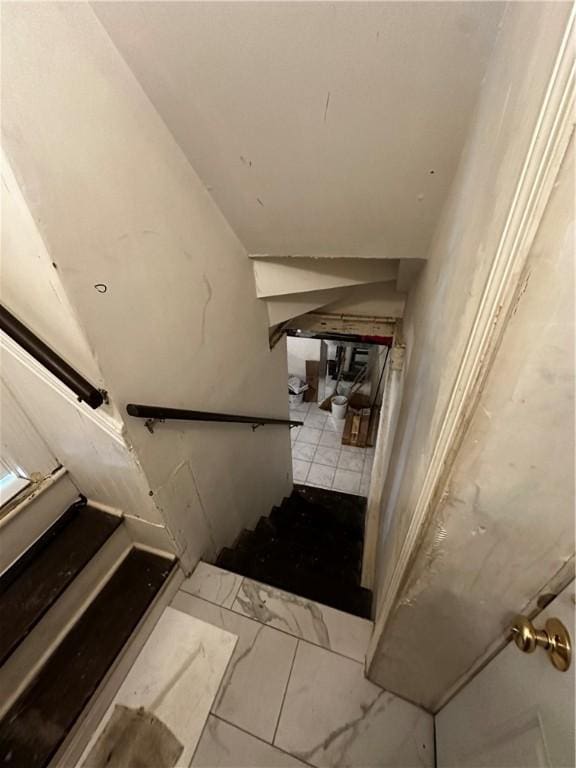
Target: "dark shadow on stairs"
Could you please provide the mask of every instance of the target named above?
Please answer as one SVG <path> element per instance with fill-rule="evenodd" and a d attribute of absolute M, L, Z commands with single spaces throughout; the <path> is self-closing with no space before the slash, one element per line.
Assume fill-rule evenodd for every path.
<path fill-rule="evenodd" d="M 254 531 L 244 530 L 232 548 L 223 548 L 215 564 L 222 568 L 363 618 L 371 618 L 372 592 L 360 586 L 366 498 L 323 489 L 296 485 L 291 495 L 267 517 L 261 517 Z"/>

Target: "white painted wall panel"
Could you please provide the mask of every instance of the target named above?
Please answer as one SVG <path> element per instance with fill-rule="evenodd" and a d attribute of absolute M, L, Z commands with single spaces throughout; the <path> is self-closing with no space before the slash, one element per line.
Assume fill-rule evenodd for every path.
<path fill-rule="evenodd" d="M 16 395 L 18 404 L 61 465 L 66 468 L 79 491 L 89 498 L 125 513 L 155 523 L 163 523 L 162 517 L 149 496 L 145 478 L 122 435 L 122 426 L 101 410 L 95 411 L 76 400 L 75 395 L 22 351 L 5 334 L 0 334 L 2 361 L 2 375 Z"/>

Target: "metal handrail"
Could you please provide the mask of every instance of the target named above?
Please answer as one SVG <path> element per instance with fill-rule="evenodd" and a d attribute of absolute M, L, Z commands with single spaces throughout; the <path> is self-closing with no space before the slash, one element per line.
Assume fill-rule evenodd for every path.
<path fill-rule="evenodd" d="M 236 415 L 157 406 L 129 403 L 126 407 L 127 413 L 132 416 L 146 419 L 146 427 L 152 432 L 155 423 L 172 419 L 188 421 L 221 422 L 251 424 L 253 430 L 261 426 L 276 424 L 277 425 L 288 425 L 290 428 L 303 425 L 303 421 Z"/>
<path fill-rule="evenodd" d="M 100 390 L 94 386 L 7 310 L 4 306 L 0 305 L 0 328 L 20 346 L 76 394 L 79 400 L 86 402 L 91 408 L 95 409 L 102 405 L 107 399 L 107 394 L 104 390 Z"/>

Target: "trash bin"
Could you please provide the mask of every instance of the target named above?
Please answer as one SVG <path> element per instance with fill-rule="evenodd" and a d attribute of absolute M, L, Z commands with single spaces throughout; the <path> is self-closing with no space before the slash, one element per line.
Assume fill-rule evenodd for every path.
<path fill-rule="evenodd" d="M 288 394 L 289 406 L 292 407 L 302 404 L 304 398 L 304 394 L 303 392 L 296 394 L 293 393 L 289 390 Z"/>

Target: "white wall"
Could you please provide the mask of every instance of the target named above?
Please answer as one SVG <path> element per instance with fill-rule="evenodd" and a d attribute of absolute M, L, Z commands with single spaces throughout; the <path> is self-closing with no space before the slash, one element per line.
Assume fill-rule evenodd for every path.
<path fill-rule="evenodd" d="M 316 361 L 320 361 L 321 340 L 286 336 L 288 369 L 289 374 L 297 376 L 304 380 L 306 379 L 306 373 L 305 364 L 306 360 Z"/>
<path fill-rule="evenodd" d="M 450 202 L 445 212 L 428 263 L 408 301 L 404 324 L 408 356 L 404 396 L 386 490 L 378 568 L 379 604 L 408 529 L 463 350 L 510 203 L 569 13 L 569 6 L 561 4 L 510 4 L 506 9 L 499 38 L 486 79 L 473 130 L 464 153 Z M 511 611 L 520 609 L 525 592 L 538 590 L 543 574 L 553 568 L 553 561 L 562 551 L 559 538 L 540 567 L 534 570 L 529 585 L 517 579 L 524 566 L 515 571 L 514 589 L 506 594 L 507 572 L 494 570 L 500 597 L 495 603 L 494 584 L 486 581 L 486 572 L 492 572 L 492 553 L 485 551 L 486 562 L 481 558 L 482 544 L 498 538 L 522 522 L 515 501 L 511 504 L 502 529 L 497 521 L 486 538 L 481 522 L 471 529 L 465 511 L 470 503 L 475 518 L 484 512 L 491 517 L 503 511 L 502 501 L 495 507 L 495 493 L 512 503 L 511 492 L 542 513 L 542 501 L 532 485 L 536 476 L 522 460 L 515 491 L 508 490 L 511 476 L 502 435 L 498 433 L 493 460 L 484 468 L 493 478 L 480 476 L 480 466 L 472 461 L 465 469 L 467 491 L 455 502 L 463 529 L 453 520 L 454 530 L 447 533 L 443 527 L 430 533 L 437 545 L 420 553 L 430 570 L 415 601 L 404 588 L 396 621 L 385 630 L 384 641 L 377 650 L 369 673 L 373 679 L 429 707 L 484 649 L 488 638 L 497 636 L 501 630 L 503 599 Z M 436 611 L 435 621 L 427 609 L 414 609 L 425 597 L 431 576 L 440 565 L 433 552 L 444 549 L 445 539 L 456 549 L 471 546 L 475 556 L 458 560 L 458 579 L 452 572 L 452 585 L 433 591 Z M 533 387 L 533 367 L 538 357 L 546 374 L 560 386 L 564 365 L 555 355 L 545 360 L 535 338 L 517 349 L 527 355 L 517 374 L 523 374 L 522 387 Z M 531 410 L 505 398 L 486 407 L 494 426 L 501 412 L 501 427 L 512 440 L 517 437 L 520 423 L 530 432 Z M 461 621 L 465 602 L 474 628 L 483 620 L 484 628 L 478 635 L 468 632 L 465 642 L 450 617 Z M 409 641 L 408 627 L 418 625 L 435 642 L 427 644 L 426 655 Z M 540 423 L 531 440 L 545 448 L 548 439 L 566 447 L 563 433 L 556 434 L 556 421 L 553 436 Z M 557 302 L 548 295 L 534 296 L 534 310 L 539 309 L 542 324 Z M 543 493 L 555 487 L 546 480 L 547 459 L 542 455 L 537 467 Z M 514 564 L 518 548 L 503 538 L 503 550 Z M 459 590 L 460 582 L 477 590 L 472 603 Z M 488 449 L 487 434 L 478 435 L 478 449 Z M 561 272 L 547 264 L 552 280 L 558 280 Z M 527 536 L 542 546 L 533 528 Z M 567 409 L 567 391 L 563 389 L 562 409 Z M 512 428 L 509 421 L 512 411 L 518 424 Z M 453 652 L 454 638 L 459 636 L 458 652 Z M 555 480 L 565 479 L 565 469 L 561 471 Z M 544 276 L 531 280 L 532 289 Z M 394 644 L 394 662 L 388 654 Z M 512 387 L 514 378 L 502 385 Z"/>
<path fill-rule="evenodd" d="M 128 401 L 264 416 L 287 417 L 285 345 L 269 349 L 266 307 L 256 299 L 251 264 L 245 252 L 87 4 L 19 4 L 6 8 L 3 17 L 4 78 L 3 111 L 5 149 L 91 347 L 96 351 L 107 389 L 122 413 Z M 187 569 L 201 556 L 211 556 L 280 500 L 291 488 L 289 430 L 278 426 L 253 431 L 242 425 L 174 423 L 159 426 L 152 436 L 141 421 L 124 416 L 127 435 Z M 105 294 L 94 287 L 104 283 Z"/>
<path fill-rule="evenodd" d="M 2 151 L 1 158 L 2 187 L 1 191 L 2 213 L 0 271 L 2 288 L 1 299 L 4 305 L 71 365 L 97 387 L 103 386 L 102 376 L 93 354 L 89 348 L 61 284 L 58 274 L 58 265 L 50 257 L 13 173 L 7 154 Z"/>
<path fill-rule="evenodd" d="M 72 393 L 6 336 L 0 336 L 3 390 L 0 412 L 3 448 L 25 468 L 44 473 L 55 466 L 44 459 L 41 467 L 31 439 L 24 440 L 26 429 L 19 413 L 24 413 L 32 430 L 40 434 L 42 442 L 65 468 L 81 493 L 91 500 L 115 509 L 136 520 L 133 527 L 134 538 L 155 542 L 156 547 L 171 550 L 173 546 L 166 533 L 161 515 L 149 495 L 145 478 L 125 439 L 122 424 L 112 404 L 95 411 L 78 402 Z M 94 355 L 91 351 L 62 285 L 58 266 L 49 253 L 17 182 L 7 156 L 2 154 L 2 302 L 25 324 L 96 386 L 106 386 Z"/>

